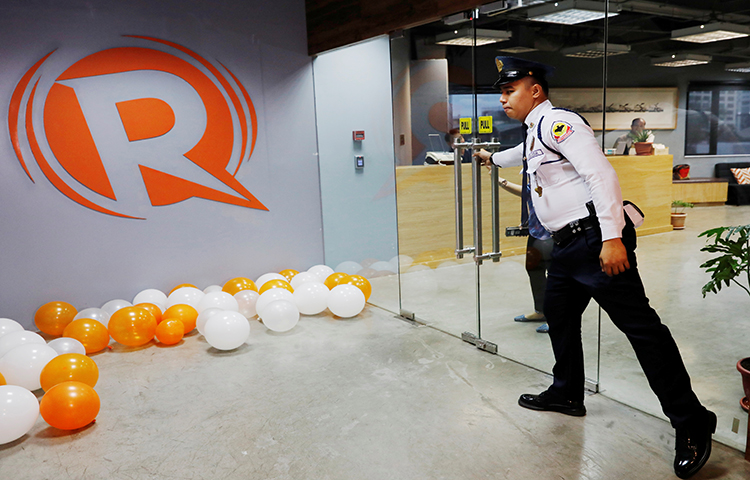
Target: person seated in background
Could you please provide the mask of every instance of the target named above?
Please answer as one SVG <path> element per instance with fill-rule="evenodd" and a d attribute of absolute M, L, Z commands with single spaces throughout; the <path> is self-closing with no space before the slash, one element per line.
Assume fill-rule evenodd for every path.
<path fill-rule="evenodd" d="M 448 147 L 448 151 L 452 152 L 455 150 L 454 145 L 456 143 L 464 143 L 466 142 L 464 138 L 460 133 L 459 129 L 454 128 L 448 131 L 445 135 L 445 141 Z M 469 151 L 465 148 L 460 148 L 460 155 L 462 159 L 462 163 L 467 163 L 471 161 L 471 156 Z"/>
<path fill-rule="evenodd" d="M 630 149 L 635 141 L 636 136 L 645 129 L 646 121 L 642 118 L 633 118 L 631 125 L 631 130 L 627 133 L 617 138 L 613 146 L 618 154 L 628 155 Z M 654 142 L 654 135 L 650 134 L 647 142 Z"/>

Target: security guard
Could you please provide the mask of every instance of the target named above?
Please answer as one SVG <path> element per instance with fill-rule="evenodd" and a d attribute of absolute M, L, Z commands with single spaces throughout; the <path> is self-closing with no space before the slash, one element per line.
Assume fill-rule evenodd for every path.
<path fill-rule="evenodd" d="M 649 304 L 637 268 L 635 252 L 636 237 L 632 219 L 625 215 L 617 174 L 603 154 L 586 119 L 571 111 L 553 107 L 548 98 L 547 76 L 551 69 L 538 63 L 511 57 L 496 57 L 499 78 L 494 86 L 503 90 L 500 101 L 507 117 L 524 122 L 525 141 L 510 150 L 491 154 L 483 149 L 474 154 L 486 162 L 491 161 L 501 167 L 523 165 L 535 211 L 542 224 L 551 234 L 555 243 L 548 275 L 544 311 L 547 318 L 555 360 L 552 385 L 540 394 L 524 394 L 519 399 L 519 405 L 534 410 L 553 411 L 574 416 L 584 416 L 584 369 L 580 317 L 592 298 L 608 313 L 613 322 L 628 338 L 653 390 L 676 431 L 676 453 L 674 468 L 678 478 L 689 478 L 707 462 L 711 449 L 711 435 L 715 432 L 716 416 L 701 405 L 692 388 L 677 346 L 669 331 Z"/>

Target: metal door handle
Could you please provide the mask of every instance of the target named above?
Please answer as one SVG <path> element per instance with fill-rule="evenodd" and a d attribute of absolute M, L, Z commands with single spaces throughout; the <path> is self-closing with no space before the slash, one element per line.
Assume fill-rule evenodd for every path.
<path fill-rule="evenodd" d="M 455 254 L 458 259 L 463 258 L 464 254 L 474 252 L 474 247 L 465 247 L 463 236 L 463 212 L 462 189 L 462 171 L 460 146 L 470 146 L 472 143 L 454 143 L 454 176 L 456 219 L 456 245 Z"/>

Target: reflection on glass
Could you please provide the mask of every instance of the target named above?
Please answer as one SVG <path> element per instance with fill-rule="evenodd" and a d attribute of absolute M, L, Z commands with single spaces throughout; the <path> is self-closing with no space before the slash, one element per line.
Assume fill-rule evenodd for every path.
<path fill-rule="evenodd" d="M 717 142 L 717 155 L 730 154 L 750 154 L 750 88 L 747 90 L 720 90 L 719 95 L 719 119 Z"/>
<path fill-rule="evenodd" d="M 712 98 L 712 91 L 690 91 L 688 98 L 687 124 L 686 145 L 686 155 L 693 155 L 708 154 L 710 147 L 711 112 Z"/>

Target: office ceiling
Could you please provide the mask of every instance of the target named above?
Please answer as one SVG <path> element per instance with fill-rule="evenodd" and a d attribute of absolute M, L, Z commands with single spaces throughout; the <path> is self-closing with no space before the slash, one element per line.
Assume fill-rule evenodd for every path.
<path fill-rule="evenodd" d="M 726 22 L 750 27 L 750 0 L 671 0 L 659 1 L 637 0 L 610 0 L 609 9 L 620 13 L 610 18 L 608 29 L 609 44 L 629 45 L 631 54 L 654 58 L 674 54 L 687 53 L 713 56 L 715 60 L 729 63 L 750 61 L 750 37 L 699 44 L 672 40 L 671 31 L 714 22 Z M 572 25 L 553 24 L 529 20 L 528 11 L 551 2 L 535 0 L 507 0 L 503 9 L 479 17 L 476 21 L 476 28 L 513 31 L 511 40 L 481 48 L 505 48 L 513 46 L 521 46 L 544 51 L 555 51 L 580 45 L 602 42 L 605 34 L 604 21 L 598 20 Z M 471 21 L 450 25 L 440 21 L 412 29 L 412 36 L 425 39 L 460 28 L 471 26 Z"/>

